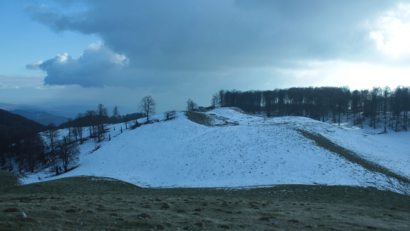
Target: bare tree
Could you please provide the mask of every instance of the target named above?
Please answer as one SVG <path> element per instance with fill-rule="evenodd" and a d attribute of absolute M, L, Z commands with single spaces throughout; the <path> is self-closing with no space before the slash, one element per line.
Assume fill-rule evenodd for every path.
<path fill-rule="evenodd" d="M 190 99 L 188 99 L 187 104 L 187 109 L 188 111 L 192 111 L 197 108 L 197 104 L 195 103 Z"/>
<path fill-rule="evenodd" d="M 115 105 L 114 109 L 113 110 L 112 120 L 115 122 L 118 122 L 119 120 L 119 115 L 120 117 L 119 111 L 117 106 Z"/>
<path fill-rule="evenodd" d="M 40 135 L 36 134 L 35 135 L 28 137 L 25 138 L 23 144 L 24 144 L 23 149 L 24 147 L 24 156 L 27 167 L 27 168 L 30 172 L 34 172 L 34 169 L 36 165 L 36 161 L 44 160 L 44 144 L 43 140 Z"/>
<path fill-rule="evenodd" d="M 77 124 L 77 126 L 73 129 L 77 131 L 76 132 L 80 139 L 80 142 L 82 145 L 83 141 L 83 122 L 85 122 L 84 120 L 85 114 L 79 113 L 76 118 Z"/>
<path fill-rule="evenodd" d="M 211 104 L 213 107 L 217 107 L 219 104 L 219 100 L 220 102 L 219 97 L 220 97 L 218 93 L 215 93 L 212 98 L 211 103 Z"/>
<path fill-rule="evenodd" d="M 68 139 L 68 137 L 63 137 L 63 140 L 61 141 L 60 148 L 60 158 L 62 159 L 63 163 L 64 170 L 67 171 L 69 163 L 74 162 L 77 157 L 77 156 L 79 153 L 78 145 L 75 143 L 70 143 Z"/>
<path fill-rule="evenodd" d="M 69 118 L 68 121 L 68 129 L 69 133 L 68 137 L 69 143 L 71 140 L 72 133 L 71 135 L 72 129 L 72 118 Z"/>
<path fill-rule="evenodd" d="M 116 104 L 113 110 L 113 115 L 114 117 L 118 117 L 119 115 L 118 106 L 117 108 Z"/>
<path fill-rule="evenodd" d="M 383 106 L 384 124 L 384 130 L 385 134 L 387 131 L 387 127 L 388 123 L 387 122 L 388 118 L 387 115 L 389 103 L 389 99 L 391 94 L 391 90 L 388 86 L 384 88 L 383 93 Z"/>
<path fill-rule="evenodd" d="M 104 123 L 107 121 L 108 117 L 108 112 L 107 108 L 104 107 L 104 105 L 100 104 L 99 103 L 97 111 L 98 125 L 98 141 L 100 142 L 103 135 L 106 131 L 105 132 Z"/>
<path fill-rule="evenodd" d="M 50 147 L 52 152 L 52 155 L 55 156 L 56 139 L 59 135 L 59 133 L 55 124 L 54 123 L 50 123 L 47 127 L 47 129 L 49 130 L 45 131 L 45 135 L 48 139 L 50 143 Z"/>
<path fill-rule="evenodd" d="M 149 117 L 151 114 L 155 114 L 156 108 L 156 103 L 154 99 L 150 96 L 145 96 L 141 101 L 139 107 L 142 113 L 144 113 L 147 119 L 147 123 L 149 121 Z"/>
<path fill-rule="evenodd" d="M 77 127 L 75 127 L 72 129 L 72 133 L 75 138 L 75 141 L 78 141 L 78 132 Z"/>
<path fill-rule="evenodd" d="M 97 112 L 93 110 L 87 110 L 84 117 L 85 118 L 85 122 L 89 127 L 90 134 L 89 135 L 90 138 L 96 138 L 96 131 L 95 126 L 97 123 Z"/>

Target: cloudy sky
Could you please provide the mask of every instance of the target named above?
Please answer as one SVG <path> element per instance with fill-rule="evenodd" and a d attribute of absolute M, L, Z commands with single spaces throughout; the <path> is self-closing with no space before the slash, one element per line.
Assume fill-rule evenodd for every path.
<path fill-rule="evenodd" d="M 410 86 L 410 1 L 402 0 L 224 0 L 175 0 L 171 1 L 155 0 L 56 0 L 1 0 L 0 5 L 0 103 L 37 105 L 51 107 L 69 105 L 97 107 L 98 102 L 108 106 L 118 105 L 121 112 L 126 113 L 138 110 L 138 103 L 143 96 L 152 95 L 157 102 L 157 112 L 175 109 L 180 110 L 185 108 L 185 103 L 189 97 L 200 105 L 208 106 L 213 93 L 221 89 L 254 90 L 314 86 L 348 86 L 352 89 L 369 89 L 375 86 L 395 88 L 399 85 Z"/>

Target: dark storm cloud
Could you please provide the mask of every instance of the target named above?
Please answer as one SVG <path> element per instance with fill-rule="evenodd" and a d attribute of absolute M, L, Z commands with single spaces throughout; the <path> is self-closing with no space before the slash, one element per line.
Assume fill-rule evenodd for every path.
<path fill-rule="evenodd" d="M 146 71 L 133 68 L 129 66 L 129 61 L 125 56 L 113 52 L 100 43 L 90 45 L 78 59 L 73 59 L 68 53 L 60 54 L 53 58 L 40 63 L 38 62 L 25 66 L 29 68 L 37 67 L 48 74 L 44 79 L 44 85 L 79 85 L 83 87 L 103 87 L 107 86 L 124 87 L 148 87 L 154 85 L 158 87 L 169 85 L 171 81 L 178 83 L 184 82 L 187 75 L 181 72 L 175 73 L 168 73 L 153 71 Z"/>
<path fill-rule="evenodd" d="M 70 55 L 66 54 L 58 55 L 54 58 L 43 62 L 38 68 L 48 73 L 44 80 L 45 84 L 52 85 L 70 85 L 77 84 L 86 87 L 103 87 L 107 85 L 119 85 L 124 84 L 124 81 L 132 75 L 136 75 L 128 66 L 126 57 L 114 53 L 100 45 L 94 45 L 95 47 L 86 49 L 83 55 L 77 59 L 73 59 Z M 114 84 L 118 78 L 122 79 L 119 84 Z"/>
<path fill-rule="evenodd" d="M 329 60 L 333 59 L 364 60 L 375 52 L 375 44 L 369 37 L 369 29 L 365 25 L 366 21 L 376 18 L 383 12 L 398 5 L 399 0 L 347 0 L 343 1 L 313 0 L 309 1 L 297 0 L 276 1 L 270 0 L 249 1 L 245 0 L 227 0 L 187 1 L 183 0 L 167 1 L 114 1 L 86 0 L 88 11 L 64 14 L 55 8 L 31 6 L 27 6 L 26 10 L 33 19 L 48 26 L 54 31 L 59 32 L 70 30 L 86 34 L 97 34 L 104 40 L 103 54 L 90 53 L 75 61 L 69 57 L 64 65 L 51 59 L 39 66 L 47 72 L 46 84 L 79 84 L 83 86 L 102 86 L 114 83 L 113 76 L 121 76 L 119 81 L 129 80 L 128 85 L 133 82 L 135 76 L 141 81 L 152 75 L 152 71 L 163 73 L 191 72 L 195 73 L 213 71 L 223 72 L 238 68 L 287 67 L 299 60 Z M 123 66 L 111 63 L 110 58 L 114 54 L 121 54 L 126 56 L 129 62 Z M 136 71 L 146 72 L 145 76 L 134 75 Z"/>

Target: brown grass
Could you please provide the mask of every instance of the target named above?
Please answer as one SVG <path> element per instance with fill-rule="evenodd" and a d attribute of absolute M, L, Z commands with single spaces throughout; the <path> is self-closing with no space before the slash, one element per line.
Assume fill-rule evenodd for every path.
<path fill-rule="evenodd" d="M 88 177 L 75 177 L 4 189 L 0 190 L 0 230 L 149 230 L 153 229 L 174 230 L 178 228 L 182 230 L 292 230 L 366 230 L 375 228 L 379 230 L 410 230 L 410 197 L 373 188 L 365 188 L 338 186 L 322 186 L 286 185 L 267 188 L 225 190 L 209 188 L 205 189 L 143 189 L 127 183 L 106 178 Z M 24 211 L 28 216 L 24 220 L 19 214 Z M 11 208 L 15 212 L 3 212 Z M 168 208 L 163 208 L 166 203 Z"/>
<path fill-rule="evenodd" d="M 212 118 L 206 114 L 204 113 L 189 111 L 185 112 L 185 114 L 190 121 L 207 126 L 212 126 Z"/>

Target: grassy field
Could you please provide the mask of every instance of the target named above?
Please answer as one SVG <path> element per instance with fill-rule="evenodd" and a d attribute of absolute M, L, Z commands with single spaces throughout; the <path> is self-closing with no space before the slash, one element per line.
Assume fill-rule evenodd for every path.
<path fill-rule="evenodd" d="M 13 182 L 8 181 L 9 187 L 0 188 L 0 230 L 224 230 L 228 229 L 233 230 L 410 230 L 410 197 L 377 189 L 339 186 L 321 186 L 287 185 L 265 188 L 243 189 L 147 189 L 109 178 L 91 177 L 74 177 L 22 186 L 12 186 Z M 4 178 L 7 173 L 2 172 L 0 184 L 5 185 Z M 28 218 L 22 218 L 21 211 L 26 214 Z"/>

